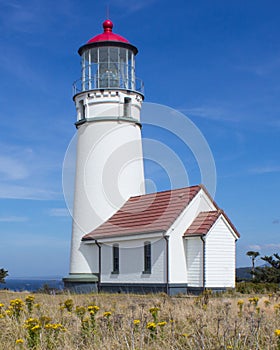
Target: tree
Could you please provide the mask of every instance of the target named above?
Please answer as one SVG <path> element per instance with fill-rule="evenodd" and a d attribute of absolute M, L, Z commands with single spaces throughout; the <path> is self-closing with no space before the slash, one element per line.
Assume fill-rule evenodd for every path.
<path fill-rule="evenodd" d="M 276 253 L 271 256 L 265 256 L 260 258 L 270 265 L 271 266 L 257 267 L 255 272 L 256 280 L 257 282 L 274 283 L 280 283 L 280 255 Z"/>
<path fill-rule="evenodd" d="M 252 262 L 252 267 L 251 271 L 253 279 L 255 278 L 255 262 L 256 258 L 260 255 L 260 253 L 255 251 L 249 251 L 245 254 L 250 257 Z"/>
<path fill-rule="evenodd" d="M 8 271 L 7 271 L 2 268 L 0 270 L 0 283 L 5 283 L 5 279 L 8 275 Z"/>

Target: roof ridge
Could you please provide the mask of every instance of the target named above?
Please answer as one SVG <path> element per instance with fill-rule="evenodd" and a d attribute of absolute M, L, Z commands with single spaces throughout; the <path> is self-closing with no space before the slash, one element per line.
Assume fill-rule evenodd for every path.
<path fill-rule="evenodd" d="M 190 189 L 198 187 L 203 188 L 200 186 L 204 186 L 199 184 L 198 185 L 194 185 L 186 187 L 179 188 L 166 190 L 161 191 L 157 192 L 145 193 L 147 194 L 133 196 L 129 197 L 129 199 L 128 200 L 133 198 L 142 197 L 150 195 L 162 194 L 162 193 L 178 191 L 181 190 L 181 191 L 184 190 Z"/>

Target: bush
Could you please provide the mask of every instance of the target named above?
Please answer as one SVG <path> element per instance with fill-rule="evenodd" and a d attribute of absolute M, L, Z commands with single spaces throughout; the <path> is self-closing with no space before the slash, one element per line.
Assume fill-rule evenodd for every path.
<path fill-rule="evenodd" d="M 275 283 L 265 283 L 247 282 L 238 282 L 236 285 L 236 292 L 238 292 L 242 294 L 253 294 L 257 293 L 261 294 L 266 293 L 271 293 L 279 291 L 279 285 Z"/>

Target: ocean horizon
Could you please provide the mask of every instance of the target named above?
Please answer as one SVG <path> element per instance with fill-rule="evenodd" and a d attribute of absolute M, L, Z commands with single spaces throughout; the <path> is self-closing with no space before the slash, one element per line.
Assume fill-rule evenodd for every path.
<path fill-rule="evenodd" d="M 62 290 L 64 287 L 61 276 L 56 276 L 42 277 L 37 276 L 33 277 L 22 277 L 6 278 L 4 284 L 0 284 L 0 290 L 9 290 L 19 292 L 24 291 L 35 292 L 47 285 L 50 289 L 55 289 Z"/>

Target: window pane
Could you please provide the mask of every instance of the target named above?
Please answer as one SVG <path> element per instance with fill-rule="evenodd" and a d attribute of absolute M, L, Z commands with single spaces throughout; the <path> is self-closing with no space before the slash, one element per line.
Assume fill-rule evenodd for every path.
<path fill-rule="evenodd" d="M 113 272 L 119 272 L 119 247 L 116 245 L 114 245 L 113 248 Z"/>
<path fill-rule="evenodd" d="M 144 245 L 144 272 L 150 273 L 151 271 L 151 243 L 149 242 L 145 242 Z"/>

